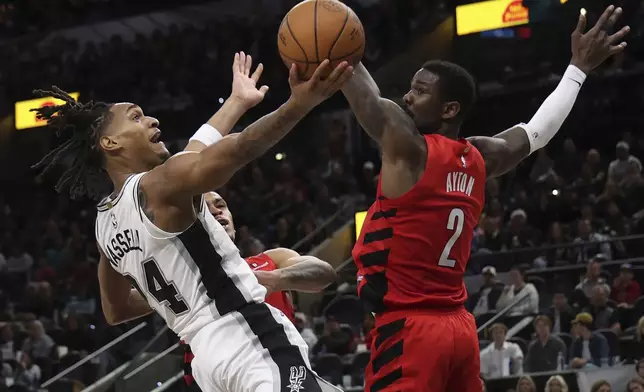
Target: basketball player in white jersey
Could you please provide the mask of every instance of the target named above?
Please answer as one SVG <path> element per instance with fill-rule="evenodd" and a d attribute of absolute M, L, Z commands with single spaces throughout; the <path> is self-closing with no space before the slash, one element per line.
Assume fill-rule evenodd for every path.
<path fill-rule="evenodd" d="M 345 62 L 336 67 L 327 79 L 320 78 L 329 67 L 329 60 L 324 61 L 309 81 L 299 81 L 295 66 L 290 69 L 291 97 L 286 103 L 236 135 L 226 135 L 243 113 L 263 99 L 268 87 L 255 88 L 262 68 L 250 75 L 251 58 L 242 54 L 235 55 L 233 93 L 218 112 L 193 136 L 184 153 L 171 157 L 161 140 L 158 120 L 144 115 L 140 106 L 129 103 L 79 103 L 57 87 L 52 92 L 36 91 L 41 95 L 51 95 L 64 101 L 63 105 L 35 109 L 37 115 L 62 132 L 70 132 L 72 136 L 35 166 L 46 166 L 43 175 L 58 164 L 66 168 L 56 187 L 58 191 L 69 189 L 72 196 L 98 195 L 101 177 L 105 172 L 111 181 L 113 192 L 99 203 L 96 225 L 97 242 L 100 250 L 99 277 L 103 310 L 108 322 L 116 324 L 148 313 L 145 302 L 164 318 L 169 327 L 193 348 L 196 381 L 204 391 L 322 391 L 311 371 L 306 346 L 291 322 L 279 312 L 263 302 L 266 291 L 259 283 L 222 226 L 207 211 L 201 194 L 225 184 L 238 169 L 264 153 L 291 130 L 307 113 L 338 90 L 352 74 L 352 68 Z"/>

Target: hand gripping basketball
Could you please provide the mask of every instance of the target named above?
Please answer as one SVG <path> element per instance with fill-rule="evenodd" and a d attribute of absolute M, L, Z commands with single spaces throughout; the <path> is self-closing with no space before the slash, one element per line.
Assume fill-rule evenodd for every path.
<path fill-rule="evenodd" d="M 343 61 L 332 71 L 328 77 L 323 78 L 330 68 L 330 61 L 326 58 L 317 68 L 309 81 L 302 81 L 298 75 L 297 65 L 293 64 L 290 69 L 289 74 L 289 82 L 291 89 L 291 96 L 297 104 L 308 109 L 311 109 L 330 97 L 341 88 L 349 79 L 353 74 L 353 67 L 349 65 L 347 61 Z"/>

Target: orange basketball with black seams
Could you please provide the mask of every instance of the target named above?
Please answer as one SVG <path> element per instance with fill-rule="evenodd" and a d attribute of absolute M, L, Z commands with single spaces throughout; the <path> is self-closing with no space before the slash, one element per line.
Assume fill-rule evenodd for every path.
<path fill-rule="evenodd" d="M 338 0 L 307 0 L 298 4 L 289 11 L 281 23 L 278 34 L 278 48 L 281 57 L 287 67 L 296 64 L 301 78 L 306 79 L 310 78 L 319 64 L 327 58 L 332 62 L 329 72 L 342 61 L 348 61 L 352 66 L 362 60 L 365 48 L 365 38 L 364 29 L 361 22 L 353 10 Z"/>

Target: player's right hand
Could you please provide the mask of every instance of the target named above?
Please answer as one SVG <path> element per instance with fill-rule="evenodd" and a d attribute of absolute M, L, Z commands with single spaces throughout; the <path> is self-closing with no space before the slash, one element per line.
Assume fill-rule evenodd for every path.
<path fill-rule="evenodd" d="M 621 52 L 626 48 L 627 44 L 623 40 L 630 30 L 629 26 L 624 27 L 614 34 L 610 35 L 615 24 L 623 12 L 621 7 L 615 8 L 612 4 L 606 9 L 597 22 L 588 32 L 584 33 L 586 29 L 587 20 L 585 12 L 581 12 L 579 18 L 577 26 L 571 37 L 572 43 L 572 59 L 571 63 L 587 74 L 602 63 L 611 56 Z"/>
<path fill-rule="evenodd" d="M 296 103 L 308 109 L 315 107 L 341 89 L 353 74 L 353 68 L 345 60 L 341 63 L 332 71 L 328 77 L 323 78 L 323 75 L 328 74 L 328 70 L 331 62 L 327 59 L 320 64 L 314 73 L 310 80 L 304 81 L 299 78 L 297 68 L 295 64 L 291 66 L 289 74 L 289 82 L 291 89 L 291 96 Z"/>

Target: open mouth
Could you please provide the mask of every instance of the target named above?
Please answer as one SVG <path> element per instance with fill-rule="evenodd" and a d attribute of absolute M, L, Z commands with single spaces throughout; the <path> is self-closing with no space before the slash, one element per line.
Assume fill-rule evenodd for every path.
<path fill-rule="evenodd" d="M 228 219 L 221 217 L 216 218 L 216 219 L 222 226 L 222 227 L 226 228 L 229 223 Z"/>
<path fill-rule="evenodd" d="M 161 141 L 160 139 L 161 135 L 161 131 L 156 131 L 149 140 L 153 143 L 160 143 Z"/>

